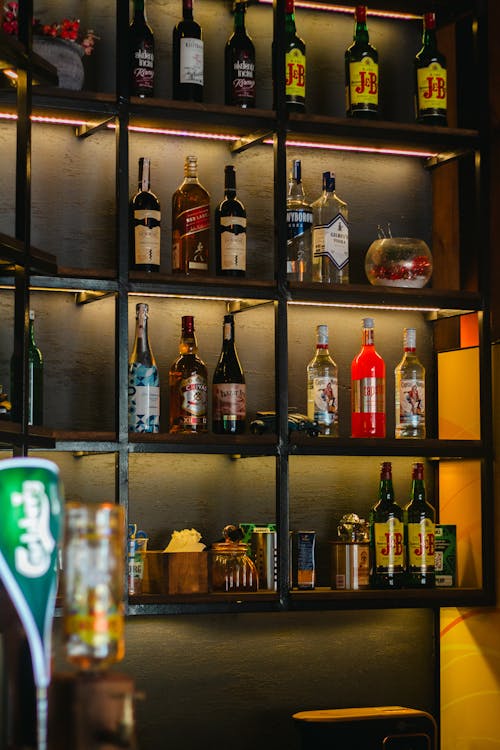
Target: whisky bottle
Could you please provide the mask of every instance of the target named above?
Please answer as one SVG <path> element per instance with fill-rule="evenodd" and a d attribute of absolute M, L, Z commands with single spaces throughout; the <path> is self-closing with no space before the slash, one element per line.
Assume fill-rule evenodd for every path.
<path fill-rule="evenodd" d="M 367 5 L 357 5 L 355 9 L 355 24 L 353 42 L 347 49 L 345 53 L 346 115 L 350 117 L 369 119 L 374 119 L 378 118 L 379 87 L 378 51 L 370 44 L 366 18 Z"/>
<path fill-rule="evenodd" d="M 236 0 L 234 7 L 234 30 L 227 42 L 225 48 L 225 104 L 245 108 L 255 108 L 256 91 L 255 70 L 255 50 L 253 42 L 245 28 L 246 0 Z"/>
<path fill-rule="evenodd" d="M 152 433 L 159 432 L 160 406 L 160 388 L 158 367 L 149 342 L 148 327 L 149 305 L 140 302 L 136 307 L 136 326 L 134 343 L 129 362 L 129 370 L 128 385 L 129 389 L 128 402 L 128 418 L 129 432 L 143 432 Z"/>
<path fill-rule="evenodd" d="M 182 432 L 187 433 L 202 433 L 207 431 L 207 403 L 208 399 L 207 378 L 207 369 L 205 363 L 199 358 L 193 316 L 183 316 L 181 337 L 179 347 L 179 356 L 172 365 L 169 372 L 170 412 L 170 433 Z"/>
<path fill-rule="evenodd" d="M 406 584 L 411 587 L 433 587 L 435 583 L 435 514 L 434 509 L 426 499 L 426 492 L 424 478 L 424 467 L 422 463 L 414 463 L 412 471 L 412 484 L 410 501 L 404 510 L 404 516 L 406 528 Z"/>
<path fill-rule="evenodd" d="M 150 189 L 150 159 L 142 156 L 139 160 L 139 169 L 138 188 L 130 203 L 130 218 L 131 236 L 130 240 L 131 252 L 131 268 L 136 270 L 151 271 L 159 271 L 160 267 L 161 215 L 160 203 L 157 197 Z"/>
<path fill-rule="evenodd" d="M 246 212 L 242 203 L 236 196 L 236 179 L 234 167 L 228 164 L 225 168 L 225 197 L 217 207 L 215 213 L 216 271 L 217 275 L 244 277 L 246 270 Z"/>
<path fill-rule="evenodd" d="M 286 0 L 285 13 L 285 33 L 286 37 L 285 46 L 285 92 L 287 111 L 305 112 L 306 82 L 306 46 L 303 40 L 297 35 L 296 30 L 294 0 Z"/>
<path fill-rule="evenodd" d="M 293 160 L 289 183 L 286 212 L 287 228 L 287 276 L 289 280 L 302 282 L 310 280 L 311 266 L 312 228 L 313 218 L 312 209 L 305 196 L 301 175 L 301 160 Z"/>
<path fill-rule="evenodd" d="M 235 346 L 234 325 L 234 315 L 228 314 L 224 316 L 222 350 L 214 373 L 212 387 L 212 431 L 217 434 L 236 434 L 243 433 L 245 429 L 246 409 L 246 388 L 244 375 Z"/>
<path fill-rule="evenodd" d="M 149 97 L 154 96 L 155 56 L 154 34 L 145 17 L 145 0 L 133 0 L 134 15 L 129 27 L 129 40 L 130 48 L 129 52 L 130 70 L 130 96 Z"/>
<path fill-rule="evenodd" d="M 197 171 L 197 156 L 187 156 L 185 161 L 184 180 L 172 197 L 172 269 L 173 273 L 196 274 L 208 273 L 210 230 L 210 197 L 208 193 L 198 180 Z"/>
<path fill-rule="evenodd" d="M 348 208 L 346 203 L 335 193 L 335 175 L 331 172 L 323 172 L 323 193 L 312 205 L 313 215 L 312 240 L 312 281 L 323 283 L 349 283 L 349 245 Z"/>
<path fill-rule="evenodd" d="M 404 583 L 404 511 L 395 501 L 392 477 L 392 463 L 384 462 L 381 467 L 378 502 L 374 506 L 370 514 L 370 533 L 371 557 L 370 586 L 377 588 L 401 588 Z"/>
<path fill-rule="evenodd" d="M 204 49 L 201 26 L 193 18 L 193 0 L 182 0 L 183 16 L 173 30 L 173 98 L 177 100 L 202 102 L 203 98 L 204 78 Z"/>
<path fill-rule="evenodd" d="M 34 328 L 35 314 L 34 310 L 30 309 L 29 314 L 28 347 L 28 380 L 27 384 L 28 398 L 28 406 L 27 425 L 43 425 L 43 394 L 44 366 L 42 354 L 35 341 L 35 332 Z M 22 363 L 22 352 L 15 349 L 11 359 L 11 380 L 10 384 L 12 403 L 12 417 L 14 421 L 20 421 L 22 409 L 20 386 Z"/>
<path fill-rule="evenodd" d="M 416 122 L 425 124 L 447 126 L 447 80 L 446 57 L 438 51 L 436 35 L 436 18 L 434 13 L 429 12 L 424 14 L 423 28 L 422 47 L 415 57 L 415 100 Z"/>
<path fill-rule="evenodd" d="M 315 355 L 307 367 L 307 415 L 310 420 L 317 422 L 321 433 L 325 435 L 338 436 L 338 368 L 328 351 L 328 326 L 323 324 L 316 327 L 316 351 Z"/>
<path fill-rule="evenodd" d="M 425 370 L 416 353 L 416 330 L 412 328 L 405 328 L 403 335 L 403 357 L 395 369 L 395 438 L 425 438 L 426 434 L 425 413 Z"/>
<path fill-rule="evenodd" d="M 374 342 L 374 322 L 372 318 L 364 318 L 362 332 L 362 347 L 360 352 L 353 360 L 351 366 L 351 398 L 352 402 L 351 411 L 351 435 L 356 438 L 369 437 L 384 438 L 386 433 L 385 380 L 385 363 L 382 357 L 376 352 Z"/>

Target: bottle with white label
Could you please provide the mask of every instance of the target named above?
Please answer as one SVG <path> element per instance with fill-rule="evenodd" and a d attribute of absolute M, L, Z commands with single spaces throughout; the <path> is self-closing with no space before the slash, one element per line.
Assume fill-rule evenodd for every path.
<path fill-rule="evenodd" d="M 395 369 L 395 438 L 425 438 L 426 434 L 425 413 L 425 370 L 416 353 L 416 330 L 412 328 L 404 328 L 403 345 L 404 352 L 403 357 Z"/>
<path fill-rule="evenodd" d="M 287 234 L 287 277 L 289 281 L 309 281 L 311 277 L 311 258 L 312 230 L 313 215 L 311 206 L 306 198 L 302 181 L 301 160 L 293 160 L 288 186 L 288 192 L 286 210 Z"/>
<path fill-rule="evenodd" d="M 173 29 L 173 98 L 177 100 L 202 102 L 203 98 L 204 76 L 204 50 L 201 27 L 193 18 L 193 0 L 183 0 L 183 17 Z"/>
<path fill-rule="evenodd" d="M 128 412 L 129 432 L 143 432 L 152 433 L 159 432 L 160 402 L 160 389 L 158 368 L 149 342 L 148 331 L 148 323 L 149 305 L 140 302 L 136 307 L 136 328 L 134 344 L 129 362 L 129 376 L 128 380 L 129 392 L 129 405 Z"/>
<path fill-rule="evenodd" d="M 246 228 L 247 222 L 245 209 L 242 203 L 236 196 L 236 179 L 234 167 L 228 164 L 225 168 L 225 198 L 217 207 L 215 213 L 216 266 L 217 275 L 244 277 L 246 270 Z"/>
<path fill-rule="evenodd" d="M 312 421 L 316 421 L 322 434 L 333 436 L 338 436 L 338 368 L 328 351 L 328 326 L 323 324 L 316 327 L 316 354 L 307 367 L 307 416 Z"/>
<path fill-rule="evenodd" d="M 131 269 L 149 271 L 160 271 L 161 212 L 160 203 L 157 197 L 150 189 L 150 159 L 142 156 L 139 160 L 139 169 L 138 188 L 130 203 L 130 216 L 131 236 L 130 240 L 131 258 Z"/>
<path fill-rule="evenodd" d="M 321 283 L 349 283 L 349 246 L 348 205 L 335 193 L 335 175 L 331 172 L 323 172 L 322 195 L 312 204 L 313 214 L 312 245 L 312 280 Z"/>

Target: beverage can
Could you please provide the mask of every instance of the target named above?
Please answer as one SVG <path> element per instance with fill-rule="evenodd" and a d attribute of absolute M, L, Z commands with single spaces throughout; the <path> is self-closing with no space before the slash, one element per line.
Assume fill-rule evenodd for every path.
<path fill-rule="evenodd" d="M 277 590 L 277 536 L 276 532 L 267 526 L 264 527 L 254 526 L 251 537 L 251 554 L 258 573 L 259 589 Z"/>

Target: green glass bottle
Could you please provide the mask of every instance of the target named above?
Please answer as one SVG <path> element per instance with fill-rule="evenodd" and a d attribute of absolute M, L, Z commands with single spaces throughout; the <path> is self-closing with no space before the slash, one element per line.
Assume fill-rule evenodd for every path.
<path fill-rule="evenodd" d="M 402 588 L 404 581 L 404 511 L 395 501 L 392 477 L 392 462 L 384 462 L 381 467 L 379 497 L 370 514 L 371 571 L 370 576 L 370 585 L 375 588 Z"/>
<path fill-rule="evenodd" d="M 435 512 L 431 504 L 427 502 L 424 478 L 424 467 L 422 463 L 415 463 L 412 472 L 412 478 L 411 499 L 404 511 L 406 535 L 406 582 L 408 586 L 415 588 L 429 588 L 435 586 Z"/>
<path fill-rule="evenodd" d="M 285 32 L 286 36 L 285 55 L 285 75 L 286 105 L 288 111 L 304 112 L 305 108 L 306 84 L 306 46 L 304 41 L 297 35 L 296 30 L 294 0 L 286 0 L 285 15 Z"/>
<path fill-rule="evenodd" d="M 27 383 L 28 395 L 28 425 L 43 425 L 43 359 L 42 354 L 35 341 L 34 326 L 35 314 L 34 310 L 29 310 L 28 360 L 28 379 Z M 21 421 L 21 406 L 22 394 L 19 386 L 22 368 L 22 352 L 15 349 L 11 361 L 11 383 L 12 405 L 12 416 L 14 421 Z"/>
<path fill-rule="evenodd" d="M 447 73 L 445 56 L 438 51 L 436 33 L 436 19 L 434 13 L 425 13 L 423 30 L 422 47 L 415 57 L 415 99 L 416 121 L 423 124 L 447 126 Z"/>
<path fill-rule="evenodd" d="M 353 42 L 348 48 L 345 53 L 346 115 L 350 117 L 369 119 L 377 119 L 379 114 L 379 78 L 378 51 L 370 44 L 366 18 L 366 5 L 358 5 L 355 9 L 355 25 Z"/>

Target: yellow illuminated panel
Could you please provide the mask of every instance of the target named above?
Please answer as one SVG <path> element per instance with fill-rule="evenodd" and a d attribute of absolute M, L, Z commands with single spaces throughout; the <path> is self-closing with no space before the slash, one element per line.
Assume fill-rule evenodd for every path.
<path fill-rule="evenodd" d="M 453 439 L 476 440 L 480 439 L 479 365 L 479 348 L 470 348 L 454 351 L 438 353 L 438 434 L 440 439 Z"/>

